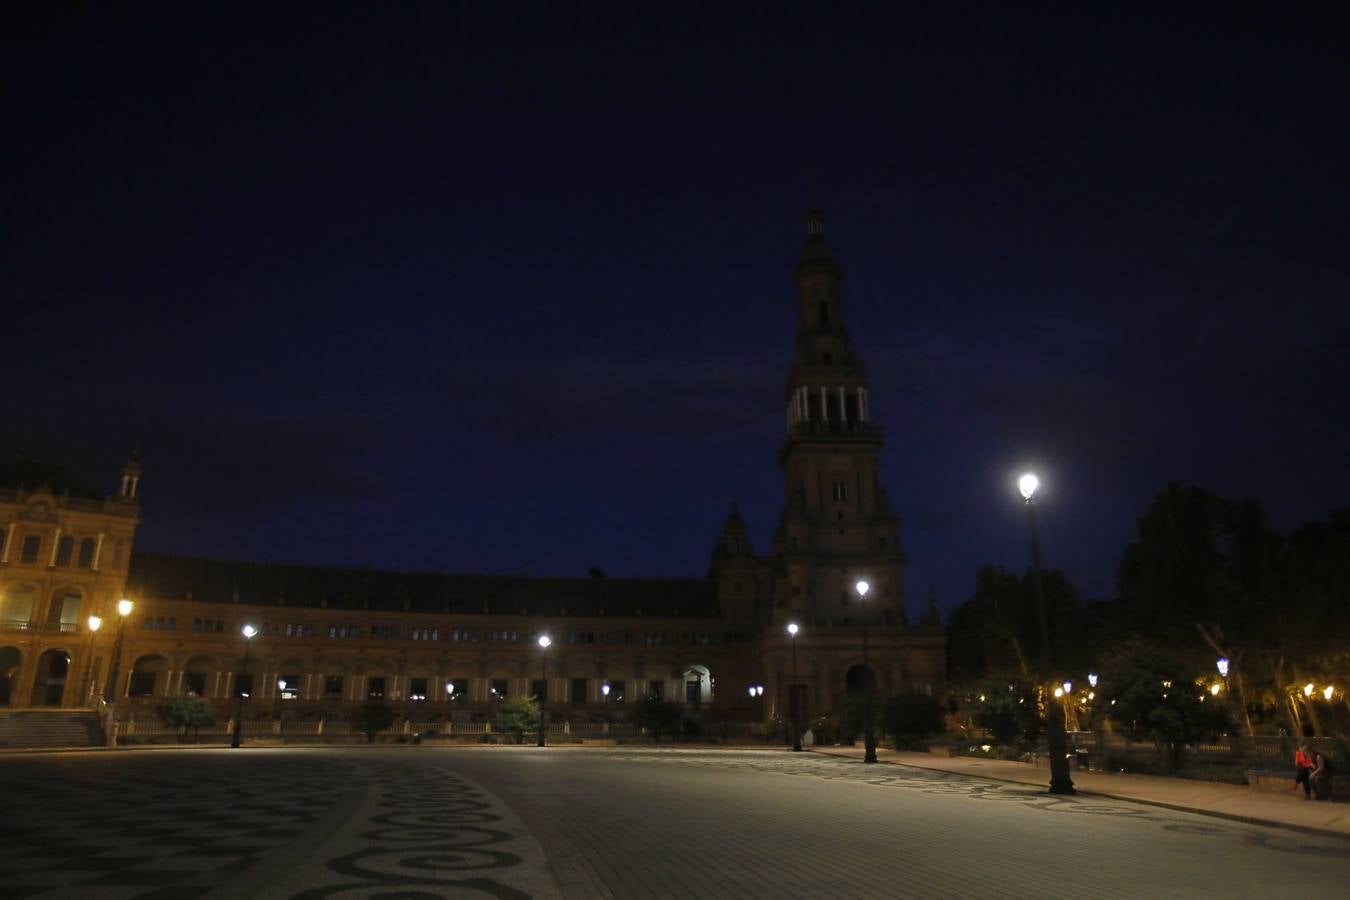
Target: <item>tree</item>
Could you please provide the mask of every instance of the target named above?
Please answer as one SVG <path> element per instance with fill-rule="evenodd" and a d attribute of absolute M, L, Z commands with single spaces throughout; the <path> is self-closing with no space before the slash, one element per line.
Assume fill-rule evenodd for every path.
<path fill-rule="evenodd" d="M 1269 652 L 1272 671 L 1267 699 L 1280 708 L 1288 722 L 1290 734 L 1304 734 L 1304 719 L 1314 735 L 1343 732 L 1345 720 L 1335 721 L 1336 712 L 1345 712 L 1323 702 L 1320 692 L 1305 695 L 1301 688 L 1306 682 L 1325 683 L 1339 681 L 1350 666 L 1350 594 L 1345 587 L 1350 584 L 1350 509 L 1335 510 L 1326 521 L 1307 523 L 1292 533 L 1286 543 L 1282 572 L 1284 622 L 1279 632 L 1280 644 Z"/>
<path fill-rule="evenodd" d="M 1130 739 L 1152 741 L 1174 770 L 1180 769 L 1184 748 L 1198 741 L 1215 739 L 1229 724 L 1229 717 L 1223 703 L 1212 695 L 1196 671 L 1177 660 L 1154 651 L 1140 651 L 1106 673 L 1097 690 L 1107 701 L 1098 705 L 1099 714 L 1108 717 Z"/>
<path fill-rule="evenodd" d="M 948 635 L 948 659 L 950 676 L 957 683 L 973 684 L 987 677 L 1011 676 L 1017 679 L 1025 679 L 1036 673 L 1040 663 L 1042 642 L 1038 606 L 1031 572 L 1020 576 L 994 566 L 983 566 L 977 574 L 974 594 L 954 612 Z M 1063 671 L 1072 671 L 1084 660 L 1083 613 L 1076 589 L 1063 573 L 1057 570 L 1044 570 L 1043 582 L 1055 662 Z"/>
<path fill-rule="evenodd" d="M 352 726 L 366 735 L 368 742 L 373 744 L 377 733 L 388 729 L 393 723 L 395 716 L 394 710 L 387 704 L 380 700 L 370 699 L 354 710 L 351 716 L 351 722 Z"/>
<path fill-rule="evenodd" d="M 929 695 L 915 691 L 906 691 L 887 698 L 884 702 L 879 720 L 883 732 L 890 736 L 896 749 L 912 748 L 921 741 L 946 730 L 944 706 Z"/>
<path fill-rule="evenodd" d="M 1030 686 L 1013 682 L 987 682 L 974 696 L 974 723 L 984 729 L 988 730 L 998 744 L 1006 747 L 1034 745 L 1042 732 L 1042 721 L 1037 709 L 1037 698 L 1035 690 Z"/>
<path fill-rule="evenodd" d="M 1118 577 L 1120 601 L 1133 617 L 1133 627 L 1159 645 L 1167 646 L 1197 663 L 1227 657 L 1234 717 L 1242 734 L 1252 734 L 1248 713 L 1248 678 L 1269 683 L 1274 667 L 1287 650 L 1279 650 L 1298 629 L 1297 614 L 1280 601 L 1279 564 L 1282 545 L 1278 534 L 1267 528 L 1260 506 L 1253 502 L 1234 503 L 1201 488 L 1171 483 L 1155 497 L 1146 515 L 1138 523 L 1139 539 L 1125 550 Z"/>
<path fill-rule="evenodd" d="M 873 687 L 857 687 L 845 693 L 840 723 L 844 739 L 851 742 L 866 733 L 866 713 L 868 705 L 867 692 L 871 692 L 870 705 L 874 732 L 884 731 L 881 719 L 883 705 L 879 696 Z"/>
<path fill-rule="evenodd" d="M 200 727 L 208 727 L 215 723 L 215 717 L 206 701 L 195 693 L 166 699 L 156 706 L 155 713 L 162 722 L 176 730 L 179 742 L 184 740 L 189 729 L 193 730 L 194 744 L 198 740 Z"/>
<path fill-rule="evenodd" d="M 653 696 L 647 696 L 633 705 L 629 718 L 632 723 L 651 732 L 655 741 L 659 741 L 663 733 L 671 733 L 678 729 L 683 710 L 679 704 Z"/>
<path fill-rule="evenodd" d="M 496 730 L 510 734 L 517 745 L 523 743 L 525 732 L 538 730 L 540 719 L 539 705 L 533 696 L 519 696 L 501 702 L 494 717 L 493 726 Z"/>

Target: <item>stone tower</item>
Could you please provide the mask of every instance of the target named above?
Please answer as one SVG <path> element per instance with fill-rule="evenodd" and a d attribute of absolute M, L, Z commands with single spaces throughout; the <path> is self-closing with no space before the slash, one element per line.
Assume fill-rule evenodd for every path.
<path fill-rule="evenodd" d="M 905 620 L 899 523 L 877 474 L 883 432 L 870 420 L 867 370 L 850 343 L 844 324 L 841 289 L 844 273 L 825 245 L 823 214 L 813 209 L 806 215 L 806 240 L 792 275 L 797 295 L 798 325 L 795 356 L 785 387 L 787 433 L 777 456 L 784 480 L 785 505 L 773 541 L 779 564 L 775 588 L 775 623 L 793 619 L 817 628 L 858 626 L 864 613 L 872 625 L 901 626 Z M 853 585 L 862 577 L 873 585 L 863 610 Z"/>

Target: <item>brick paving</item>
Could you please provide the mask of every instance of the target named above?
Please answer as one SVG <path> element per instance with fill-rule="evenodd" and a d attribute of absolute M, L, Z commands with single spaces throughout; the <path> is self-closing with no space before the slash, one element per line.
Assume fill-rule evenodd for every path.
<path fill-rule="evenodd" d="M 1259 792 L 1247 786 L 1183 779 L 1080 770 L 1071 773 L 1076 788 L 1080 793 L 1133 801 L 1253 823 L 1294 828 L 1310 832 L 1350 837 L 1350 803 L 1305 802 L 1301 789 L 1296 791 L 1291 770 L 1286 790 L 1280 793 Z M 879 762 L 1045 787 L 1049 779 L 1048 770 L 1016 762 L 967 757 L 943 758 L 924 753 L 900 752 L 878 748 Z M 862 748 L 814 748 L 814 752 L 861 760 Z"/>
<path fill-rule="evenodd" d="M 814 753 L 617 747 L 612 749 L 403 747 L 399 748 L 260 749 L 28 755 L 0 760 L 0 897 L 460 897 L 1053 897 L 1270 897 L 1300 894 L 1340 895 L 1350 879 L 1350 841 L 1191 814 L 1095 796 L 1052 797 L 1036 786 L 900 765 L 865 766 L 853 759 Z"/>

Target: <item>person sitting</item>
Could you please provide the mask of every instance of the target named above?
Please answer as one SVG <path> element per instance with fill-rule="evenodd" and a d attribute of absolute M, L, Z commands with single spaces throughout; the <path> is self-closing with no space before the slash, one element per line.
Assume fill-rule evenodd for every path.
<path fill-rule="evenodd" d="M 1310 776 L 1313 792 L 1318 801 L 1328 801 L 1332 799 L 1332 785 L 1333 767 L 1329 758 L 1319 750 L 1314 752 L 1312 758 L 1313 766 Z"/>

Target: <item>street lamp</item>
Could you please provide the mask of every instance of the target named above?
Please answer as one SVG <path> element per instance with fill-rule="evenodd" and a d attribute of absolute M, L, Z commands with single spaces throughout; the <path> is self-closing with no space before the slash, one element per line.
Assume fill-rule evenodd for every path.
<path fill-rule="evenodd" d="M 1097 685 L 1099 680 L 1098 675 L 1094 673 L 1090 673 L 1088 676 L 1088 679 L 1090 687 L 1095 688 Z"/>
<path fill-rule="evenodd" d="M 1220 657 L 1216 662 L 1216 667 L 1219 674 L 1222 678 L 1227 678 L 1229 673 L 1229 660 L 1225 657 Z"/>
<path fill-rule="evenodd" d="M 117 700 L 117 685 L 123 641 L 123 629 L 126 618 L 130 615 L 134 608 L 134 602 L 129 599 L 124 598 L 118 601 L 117 610 L 119 617 L 112 662 L 105 697 L 111 695 L 114 705 Z"/>
<path fill-rule="evenodd" d="M 862 636 L 864 680 L 863 686 L 864 714 L 864 763 L 877 763 L 876 740 L 872 712 L 872 676 L 868 659 L 868 615 L 864 605 L 861 614 L 863 629 Z M 870 584 L 865 580 L 858 580 L 855 587 L 861 602 L 865 602 L 866 596 L 870 589 Z"/>
<path fill-rule="evenodd" d="M 92 673 L 92 666 L 95 636 L 102 624 L 102 617 L 91 615 L 87 620 L 89 635 L 88 649 L 86 657 L 86 672 L 82 684 L 82 698 L 81 703 L 87 702 L 91 697 L 93 692 Z"/>
<path fill-rule="evenodd" d="M 238 749 L 241 745 L 242 714 L 244 694 L 238 682 L 236 682 L 236 704 L 232 734 L 231 747 Z M 244 624 L 241 629 L 241 633 L 245 639 L 245 655 L 240 680 L 248 676 L 250 642 L 257 632 L 256 627 L 251 624 Z"/>
<path fill-rule="evenodd" d="M 792 668 L 792 682 L 789 693 L 789 700 L 793 722 L 793 743 L 792 750 L 797 753 L 802 751 L 800 720 L 800 713 L 797 688 L 797 666 L 796 637 L 800 629 L 796 622 L 788 622 L 787 631 L 790 636 L 791 644 Z"/>
<path fill-rule="evenodd" d="M 542 747 L 546 745 L 545 739 L 544 706 L 545 698 L 547 693 L 546 652 L 552 641 L 550 635 L 543 634 L 538 637 L 538 644 L 541 649 L 541 665 L 542 695 L 539 704 L 539 721 L 537 747 Z"/>
<path fill-rule="evenodd" d="M 1026 505 L 1030 527 L 1033 580 L 1038 606 L 1042 643 L 1043 678 L 1049 678 L 1053 670 L 1053 658 L 1049 625 L 1041 571 L 1039 539 L 1034 511 L 1034 497 L 1041 483 L 1034 473 L 1025 473 L 1018 480 L 1018 487 Z M 1046 703 L 1048 748 L 1051 776 L 1049 791 L 1056 794 L 1076 794 L 1069 772 L 1063 707 L 1056 703 Z"/>

